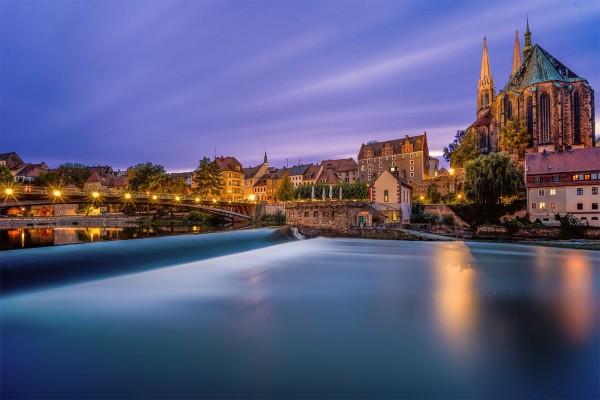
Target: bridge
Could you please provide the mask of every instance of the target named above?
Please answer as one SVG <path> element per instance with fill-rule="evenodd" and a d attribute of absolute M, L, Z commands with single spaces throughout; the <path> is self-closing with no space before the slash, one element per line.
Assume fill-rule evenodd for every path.
<path fill-rule="evenodd" d="M 191 210 L 197 210 L 219 215 L 232 221 L 253 220 L 256 204 L 249 202 L 223 202 L 192 195 L 162 194 L 153 194 L 146 192 L 111 192 L 87 191 L 69 188 L 61 190 L 31 186 L 4 188 L 0 208 L 22 207 L 37 205 L 74 204 L 89 204 L 102 205 L 106 204 L 163 206 L 174 207 Z"/>

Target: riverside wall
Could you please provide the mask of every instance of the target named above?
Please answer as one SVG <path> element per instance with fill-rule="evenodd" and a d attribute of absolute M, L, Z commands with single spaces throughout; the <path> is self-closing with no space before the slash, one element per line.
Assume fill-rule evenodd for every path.
<path fill-rule="evenodd" d="M 0 228 L 37 227 L 52 227 L 57 226 L 64 227 L 68 226 L 71 227 L 75 226 L 82 227 L 135 227 L 139 225 L 135 222 L 140 218 L 136 216 L 74 216 L 33 217 L 0 218 Z"/>

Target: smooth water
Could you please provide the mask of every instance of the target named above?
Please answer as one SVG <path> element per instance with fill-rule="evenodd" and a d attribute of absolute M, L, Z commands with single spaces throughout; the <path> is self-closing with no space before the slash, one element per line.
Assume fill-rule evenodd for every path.
<path fill-rule="evenodd" d="M 600 394 L 600 269 L 598 252 L 509 244 L 448 242 L 413 242 L 346 239 L 317 239 L 292 242 L 239 251 L 238 240 L 256 243 L 268 240 L 265 231 L 220 233 L 219 245 L 225 245 L 230 235 L 229 254 L 199 261 L 174 262 L 169 266 L 111 278 L 5 295 L 1 301 L 1 398 L 517 398 L 598 398 Z M 103 247 L 108 254 L 115 242 L 67 247 Z M 49 254 L 61 248 L 46 248 Z M 157 246 L 167 238 L 156 239 Z"/>

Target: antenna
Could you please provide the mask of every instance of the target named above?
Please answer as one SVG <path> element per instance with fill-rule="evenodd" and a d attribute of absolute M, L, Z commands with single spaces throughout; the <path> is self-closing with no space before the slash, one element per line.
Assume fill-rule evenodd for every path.
<path fill-rule="evenodd" d="M 217 156 L 216 149 L 212 149 L 214 150 L 214 158 L 216 161 Z"/>

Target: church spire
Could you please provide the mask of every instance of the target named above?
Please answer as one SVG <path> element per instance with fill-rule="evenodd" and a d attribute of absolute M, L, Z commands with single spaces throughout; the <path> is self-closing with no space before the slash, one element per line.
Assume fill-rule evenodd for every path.
<path fill-rule="evenodd" d="M 531 34 L 528 23 L 528 16 L 527 18 L 526 27 L 526 31 L 524 35 L 525 39 L 525 43 L 523 51 L 523 56 L 526 57 L 532 49 L 531 42 Z"/>
<path fill-rule="evenodd" d="M 264 160 L 264 164 L 268 164 L 268 162 L 267 153 L 265 149 Z"/>
<path fill-rule="evenodd" d="M 483 50 L 481 67 L 480 78 L 478 84 L 477 113 L 477 117 L 479 117 L 490 108 L 492 102 L 495 95 L 494 83 L 491 71 L 488 54 L 486 37 L 484 37 L 483 44 Z"/>
<path fill-rule="evenodd" d="M 519 35 L 517 30 L 516 32 L 514 45 L 513 56 L 511 75 L 512 76 L 514 75 L 520 66 L 522 61 L 520 49 Z"/>

